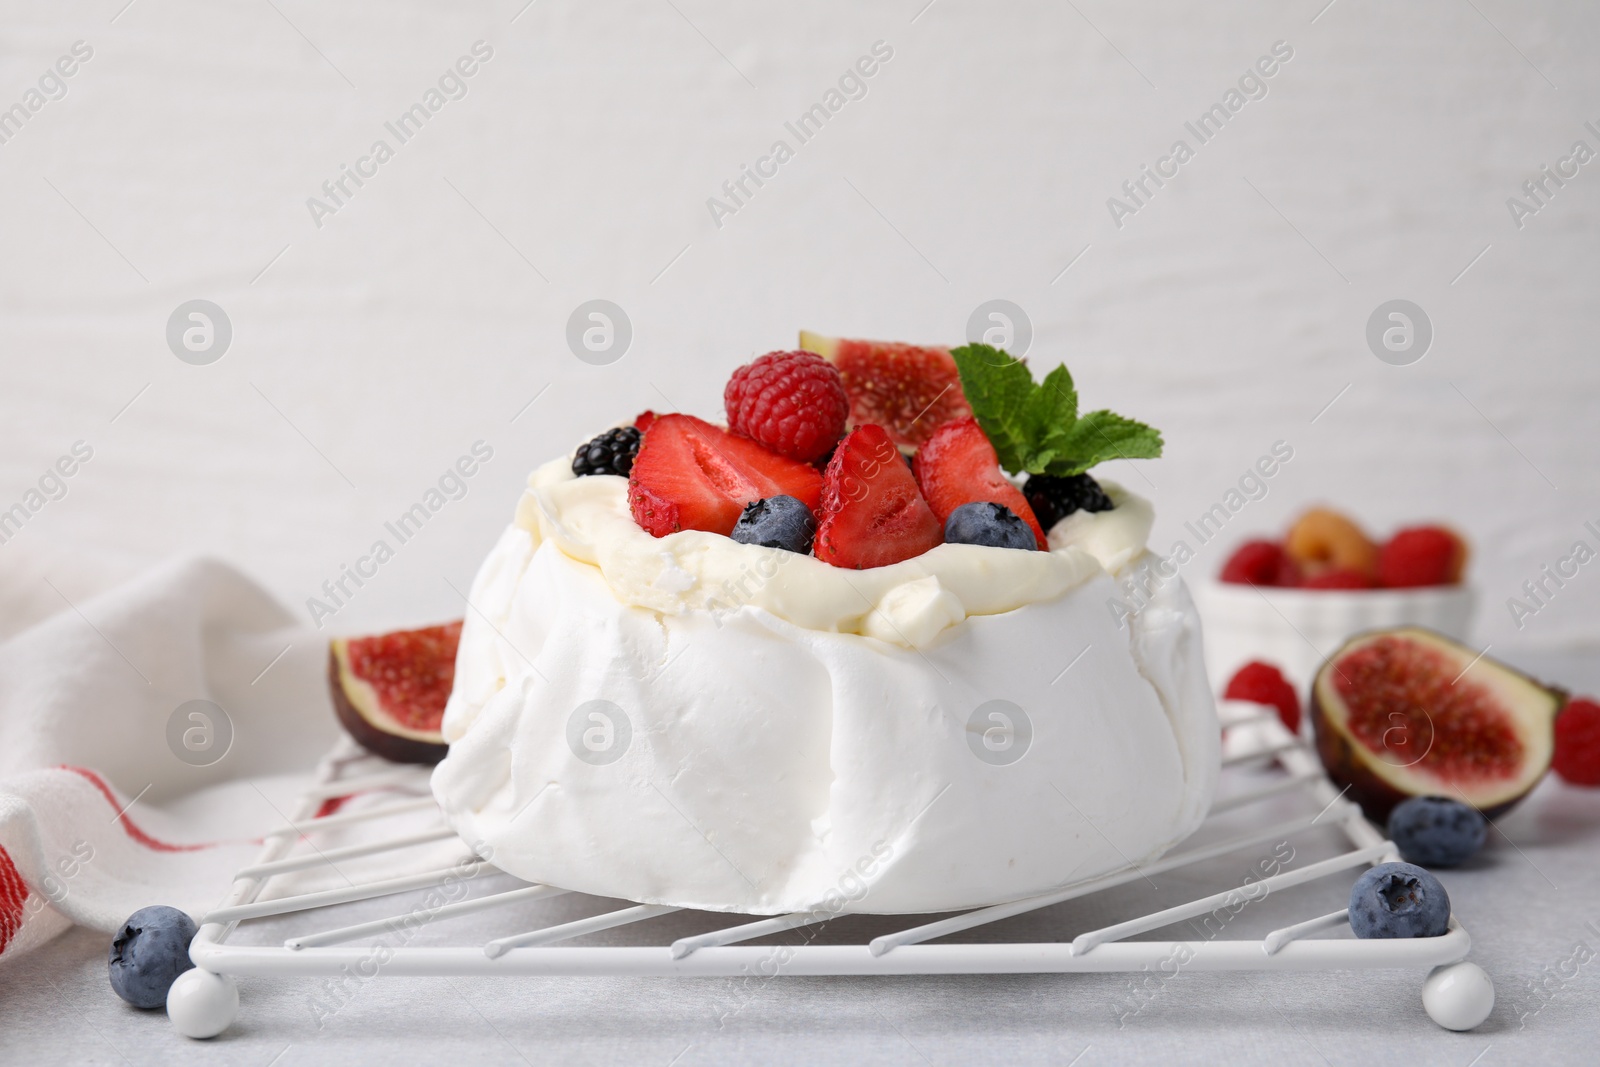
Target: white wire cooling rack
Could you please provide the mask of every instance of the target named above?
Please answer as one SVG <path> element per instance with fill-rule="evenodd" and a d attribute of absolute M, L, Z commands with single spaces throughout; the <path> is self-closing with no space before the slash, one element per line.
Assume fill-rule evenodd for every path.
<path fill-rule="evenodd" d="M 833 918 L 824 912 L 750 918 L 666 943 L 650 935 L 647 921 L 678 909 L 639 904 L 581 919 L 528 929 L 526 902 L 564 895 L 559 887 L 526 884 L 428 908 L 429 929 L 467 915 L 503 909 L 498 936 L 461 943 L 392 947 L 374 966 L 373 941 L 415 920 L 416 909 L 354 924 L 334 925 L 325 909 L 489 877 L 510 880 L 461 846 L 462 863 L 443 867 L 420 860 L 411 873 L 326 890 L 260 899 L 274 877 L 401 851 L 455 839 L 427 791 L 427 769 L 391 765 L 344 742 L 323 760 L 318 778 L 283 829 L 269 836 L 256 863 L 240 870 L 225 901 L 205 917 L 190 950 L 196 968 L 180 977 L 167 1004 L 175 1026 L 190 1037 L 211 1037 L 231 1024 L 239 1004 L 236 976 L 349 977 L 356 968 L 375 976 L 776 976 L 1111 972 L 1148 972 L 1174 965 L 1197 971 L 1414 969 L 1427 972 L 1421 999 L 1433 1021 L 1452 1030 L 1473 1029 L 1493 1010 L 1493 986 L 1485 972 L 1466 961 L 1471 938 L 1453 915 L 1444 936 L 1406 940 L 1358 940 L 1349 935 L 1347 911 L 1323 914 L 1271 931 L 1263 939 L 1134 939 L 1239 906 L 1238 886 L 1054 942 L 937 943 L 938 939 L 1161 874 L 1334 827 L 1349 844 L 1332 857 L 1260 878 L 1255 889 L 1273 894 L 1398 858 L 1396 851 L 1327 780 L 1314 753 L 1261 706 L 1224 702 L 1224 781 L 1247 788 L 1221 791 L 1206 822 L 1246 820 L 1270 798 L 1301 793 L 1319 812 L 1284 821 L 1255 818 L 1246 830 L 1202 845 L 1186 844 L 1156 862 L 1115 872 L 1035 897 L 933 919 L 925 916 L 875 917 L 885 925 L 905 924 L 861 943 L 763 947 L 746 943 Z M 434 828 L 331 847 L 315 843 L 323 831 L 338 830 L 347 837 L 388 816 L 428 817 Z M 325 799 L 371 790 L 395 791 L 396 800 L 363 810 L 315 817 Z M 239 944 L 240 925 L 270 918 L 289 919 L 297 931 L 280 944 Z M 566 941 L 638 923 L 638 945 L 572 946 Z"/>

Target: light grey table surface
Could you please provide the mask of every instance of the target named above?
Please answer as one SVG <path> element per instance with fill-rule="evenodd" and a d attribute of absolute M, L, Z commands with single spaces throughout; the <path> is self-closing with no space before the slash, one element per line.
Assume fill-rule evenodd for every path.
<path fill-rule="evenodd" d="M 1600 1052 L 1600 945 L 1600 790 L 1576 790 L 1551 778 L 1500 824 L 1486 852 L 1465 869 L 1442 873 L 1456 912 L 1473 937 L 1472 959 L 1494 976 L 1499 1000 L 1490 1020 L 1471 1034 L 1440 1030 L 1421 1009 L 1419 972 L 1179 973 L 1130 1016 L 1136 998 L 1128 975 L 726 979 L 602 978 L 376 978 L 320 1021 L 313 1005 L 319 982 L 306 979 L 243 979 L 240 1017 L 225 1035 L 206 1043 L 175 1035 L 163 1012 L 138 1012 L 114 998 L 106 983 L 104 934 L 79 929 L 0 969 L 0 1063 L 293 1065 L 446 1062 L 479 1064 L 624 1063 L 637 1067 L 723 1063 L 868 1064 L 1042 1063 L 1433 1064 L 1456 1067 L 1518 1063 L 1589 1064 Z M 1215 861 L 995 925 L 988 933 L 1016 940 L 1064 941 L 1084 929 L 1236 885 L 1256 857 L 1244 851 Z M 1348 879 L 1335 878 L 1270 896 L 1247 909 L 1222 936 L 1246 936 L 1343 906 Z M 1600 692 L 1600 657 L 1587 653 L 1513 655 L 1516 663 L 1579 691 Z M 427 936 L 460 942 L 506 930 L 504 912 L 452 921 Z M 531 905 L 541 920 L 581 917 L 608 907 L 594 898 L 573 896 Z M 817 935 L 819 943 L 855 940 L 887 927 L 887 920 L 857 916 L 837 921 Z M 661 939 L 709 928 L 719 920 L 696 912 L 653 919 L 648 929 Z M 1330 832 L 1294 839 L 1303 863 L 1336 846 Z M 253 929 L 249 939 L 275 944 L 293 924 L 272 920 Z M 591 944 L 637 943 L 638 931 L 591 937 Z M 351 921 L 387 913 L 371 902 L 350 908 Z"/>

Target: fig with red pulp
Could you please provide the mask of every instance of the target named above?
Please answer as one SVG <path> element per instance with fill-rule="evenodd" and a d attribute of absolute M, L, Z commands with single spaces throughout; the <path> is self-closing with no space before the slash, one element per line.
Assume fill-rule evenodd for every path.
<path fill-rule="evenodd" d="M 339 638 L 330 641 L 329 676 L 332 700 L 341 723 L 359 744 L 376 754 L 395 762 L 429 764 L 440 762 L 448 748 L 440 731 L 444 709 L 452 688 L 462 620 L 442 625 L 365 637 Z"/>
<path fill-rule="evenodd" d="M 1351 639 L 1321 667 L 1313 684 L 1311 714 L 1319 755 L 1333 783 L 1346 787 L 1369 819 L 1382 826 L 1395 805 L 1411 796 L 1446 796 L 1460 800 L 1493 818 L 1510 809 L 1539 782 L 1551 765 L 1554 745 L 1554 719 L 1566 696 L 1464 645 L 1420 627 L 1367 632 Z"/>

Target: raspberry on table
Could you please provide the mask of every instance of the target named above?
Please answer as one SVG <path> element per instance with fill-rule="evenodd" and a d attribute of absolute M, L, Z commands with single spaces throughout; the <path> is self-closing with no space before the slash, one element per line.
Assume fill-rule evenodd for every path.
<path fill-rule="evenodd" d="M 771 352 L 736 370 L 725 387 L 724 398 L 730 431 L 751 439 L 788 458 L 810 462 L 829 452 L 843 436 L 851 407 L 839 372 L 831 363 L 812 353 L 803 351 Z"/>
<path fill-rule="evenodd" d="M 1570 701 L 1555 719 L 1555 749 L 1552 767 L 1562 779 L 1571 784 L 1591 787 L 1600 786 L 1600 703 L 1583 697 Z"/>
<path fill-rule="evenodd" d="M 1274 707 L 1285 726 L 1292 734 L 1298 734 L 1301 720 L 1301 708 L 1297 691 L 1276 666 L 1260 661 L 1252 661 L 1241 668 L 1229 682 L 1224 694 L 1224 699 L 1248 701 Z"/>

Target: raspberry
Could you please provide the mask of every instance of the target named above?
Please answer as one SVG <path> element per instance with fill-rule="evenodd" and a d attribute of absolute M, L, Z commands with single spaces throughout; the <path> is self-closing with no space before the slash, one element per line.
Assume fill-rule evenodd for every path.
<path fill-rule="evenodd" d="M 808 463 L 829 452 L 844 434 L 851 407 L 839 372 L 831 363 L 808 351 L 772 352 L 736 370 L 725 387 L 724 400 L 731 431 L 754 440 L 778 454 Z"/>
<path fill-rule="evenodd" d="M 1465 543 L 1453 531 L 1437 526 L 1425 526 L 1400 530 L 1380 549 L 1377 575 L 1383 586 L 1391 588 L 1407 588 L 1458 584 L 1460 580 L 1467 553 Z"/>
<path fill-rule="evenodd" d="M 1350 568 L 1336 568 L 1305 578 L 1301 587 L 1308 589 L 1341 590 L 1367 590 L 1373 587 L 1373 581 L 1360 572 Z"/>
<path fill-rule="evenodd" d="M 1253 661 L 1241 668 L 1230 681 L 1224 694 L 1224 699 L 1248 701 L 1275 707 L 1281 720 L 1290 733 L 1298 735 L 1301 718 L 1301 709 L 1298 694 L 1278 668 L 1264 662 Z"/>
<path fill-rule="evenodd" d="M 1257 540 L 1247 542 L 1239 547 L 1226 563 L 1220 576 L 1223 582 L 1264 586 L 1296 586 L 1300 584 L 1299 569 L 1280 545 L 1269 541 Z"/>
<path fill-rule="evenodd" d="M 1559 776 L 1570 784 L 1593 787 L 1600 786 L 1600 704 L 1588 699 L 1580 698 L 1569 702 L 1555 720 L 1555 752 L 1552 766 Z"/>

